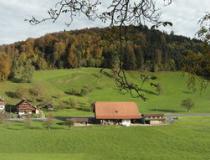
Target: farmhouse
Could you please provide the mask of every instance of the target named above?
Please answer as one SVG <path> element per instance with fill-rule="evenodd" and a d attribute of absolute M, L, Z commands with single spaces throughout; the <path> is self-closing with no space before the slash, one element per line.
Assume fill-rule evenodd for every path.
<path fill-rule="evenodd" d="M 6 110 L 5 109 L 5 101 L 2 99 L 0 99 L 0 111 Z"/>
<path fill-rule="evenodd" d="M 124 126 L 130 126 L 133 121 L 141 118 L 141 114 L 139 113 L 138 106 L 133 102 L 96 102 L 93 107 L 93 110 L 95 114 L 95 119 L 101 123 L 102 124 L 120 124 Z"/>
<path fill-rule="evenodd" d="M 21 100 L 16 106 L 17 112 L 19 116 L 29 115 L 34 114 L 39 114 L 39 110 L 35 107 L 29 102 L 26 100 Z"/>

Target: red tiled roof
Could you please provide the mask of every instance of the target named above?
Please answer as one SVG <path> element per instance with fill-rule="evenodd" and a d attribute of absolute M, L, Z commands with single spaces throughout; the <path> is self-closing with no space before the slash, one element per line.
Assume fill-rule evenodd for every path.
<path fill-rule="evenodd" d="M 97 102 L 94 104 L 94 108 L 96 119 L 139 119 L 141 116 L 139 112 L 138 107 L 135 102 Z"/>

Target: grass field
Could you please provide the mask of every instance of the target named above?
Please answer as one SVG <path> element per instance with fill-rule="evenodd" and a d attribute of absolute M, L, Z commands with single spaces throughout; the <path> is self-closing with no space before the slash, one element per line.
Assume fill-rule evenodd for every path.
<path fill-rule="evenodd" d="M 171 125 L 152 127 L 131 127 L 127 128 L 118 126 L 106 126 L 76 127 L 70 128 L 60 124 L 60 120 L 55 122 L 50 130 L 44 128 L 41 122 L 32 122 L 31 128 L 28 128 L 24 122 L 6 122 L 0 125 L 0 159 L 3 160 L 49 160 L 61 160 L 65 159 L 80 160 L 105 160 L 109 159 L 118 160 L 151 160 L 155 159 L 168 160 L 175 160 L 179 159 L 186 160 L 201 160 L 210 158 L 210 117 L 182 117 L 175 123 Z M 139 105 L 140 111 L 144 113 L 159 112 L 163 113 L 170 112 L 186 112 L 180 105 L 181 101 L 186 98 L 192 98 L 196 105 L 191 112 L 198 113 L 205 113 L 210 112 L 209 104 L 210 100 L 210 88 L 201 94 L 198 92 L 193 93 L 188 90 L 186 86 L 186 78 L 179 72 L 163 72 L 155 73 L 163 89 L 161 95 L 145 94 L 149 98 L 145 103 L 140 99 L 131 97 L 130 94 L 123 94 L 117 89 L 112 78 L 100 73 L 99 69 L 89 68 L 79 68 L 81 69 L 44 71 L 35 72 L 32 83 L 14 83 L 10 81 L 0 82 L 0 95 L 5 97 L 8 104 L 13 104 L 18 103 L 19 99 L 11 97 L 7 94 L 15 91 L 19 88 L 32 88 L 37 86 L 43 91 L 44 99 L 50 99 L 55 105 L 70 98 L 74 98 L 86 107 L 92 102 L 97 101 L 135 101 Z M 80 109 L 59 109 L 52 114 L 55 116 L 83 116 L 92 115 L 91 111 L 84 111 Z M 85 86 L 91 87 L 91 92 L 84 96 L 73 96 L 65 93 L 73 88 L 79 90 Z M 137 72 L 128 72 L 129 80 L 137 81 L 138 77 Z M 147 85 L 146 89 L 150 91 L 152 86 Z M 34 101 L 35 104 L 39 102 Z"/>
<path fill-rule="evenodd" d="M 210 118 L 208 117 L 203 118 L 199 117 L 183 117 L 173 124 L 168 126 L 146 127 L 129 127 L 129 128 L 110 126 L 104 127 L 100 126 L 90 127 L 74 127 L 70 129 L 64 127 L 54 126 L 54 129 L 49 130 L 45 129 L 39 124 L 31 124 L 35 129 L 28 129 L 23 126 L 25 125 L 20 123 L 16 124 L 2 124 L 0 127 L 0 154 L 1 160 L 14 160 L 12 159 L 21 160 L 59 160 L 63 159 L 82 160 L 90 160 L 94 159 L 99 160 L 105 160 L 109 159 L 120 160 L 151 160 L 155 159 L 168 160 L 175 160 L 179 159 L 186 160 L 200 160 L 209 159 L 210 155 Z"/>
<path fill-rule="evenodd" d="M 34 73 L 33 82 L 28 84 L 22 83 L 14 83 L 9 81 L 5 82 L 0 82 L 0 95 L 5 97 L 7 102 L 10 104 L 16 104 L 20 99 L 9 97 L 6 93 L 13 92 L 18 88 L 22 87 L 27 88 L 39 86 L 44 93 L 44 99 L 49 99 L 55 104 L 59 104 L 58 102 L 67 100 L 71 97 L 75 99 L 79 102 L 83 104 L 88 108 L 91 102 L 98 101 L 135 101 L 139 105 L 140 111 L 145 113 L 158 112 L 186 112 L 180 105 L 181 101 L 186 98 L 192 98 L 196 106 L 190 111 L 195 113 L 204 112 L 210 112 L 210 106 L 209 108 L 210 98 L 210 87 L 204 93 L 203 91 L 201 95 L 199 91 L 194 93 L 188 90 L 186 86 L 186 77 L 183 77 L 182 72 L 159 72 L 154 74 L 157 76 L 162 88 L 162 92 L 159 96 L 152 94 L 145 94 L 149 99 L 145 102 L 138 98 L 132 98 L 130 94 L 121 93 L 116 87 L 113 79 L 99 72 L 99 69 L 93 68 L 79 68 L 81 69 L 63 70 L 39 71 Z M 53 114 L 57 116 L 82 115 L 88 115 L 92 112 L 83 112 L 85 111 L 70 109 L 72 110 L 59 110 Z M 90 87 L 92 91 L 86 96 L 73 96 L 66 94 L 67 91 L 73 88 L 78 90 L 85 86 Z M 137 72 L 129 72 L 128 74 L 130 79 L 135 82 L 139 78 Z M 151 85 L 150 87 L 149 85 L 145 87 L 150 91 L 152 91 Z M 39 102 L 35 102 L 36 105 Z"/>

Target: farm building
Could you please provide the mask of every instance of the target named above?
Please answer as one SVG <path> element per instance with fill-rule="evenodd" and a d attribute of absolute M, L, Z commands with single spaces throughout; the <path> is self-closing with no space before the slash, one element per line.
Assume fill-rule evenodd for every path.
<path fill-rule="evenodd" d="M 95 118 L 93 117 L 70 117 L 65 120 L 70 121 L 72 121 L 73 122 L 75 126 L 86 125 L 93 123 L 92 124 L 95 122 Z"/>
<path fill-rule="evenodd" d="M 159 125 L 165 122 L 165 118 L 164 114 L 146 114 L 142 115 L 142 116 L 145 122 L 150 124 L 153 125 Z"/>
<path fill-rule="evenodd" d="M 139 113 L 138 106 L 133 102 L 96 102 L 93 107 L 93 108 L 95 115 L 95 119 L 99 121 L 100 121 L 101 124 L 120 124 L 124 126 L 130 126 L 132 122 L 141 118 L 141 114 Z"/>
<path fill-rule="evenodd" d="M 0 99 L 0 111 L 4 111 L 5 109 L 5 101 L 2 99 Z"/>
<path fill-rule="evenodd" d="M 16 106 L 17 112 L 19 116 L 29 115 L 34 114 L 38 114 L 40 113 L 39 109 L 38 109 L 31 104 L 31 103 L 26 100 L 21 100 Z"/>
<path fill-rule="evenodd" d="M 55 110 L 53 105 L 50 103 L 42 103 L 36 106 L 40 107 L 39 108 L 48 110 L 49 111 L 54 111 Z"/>

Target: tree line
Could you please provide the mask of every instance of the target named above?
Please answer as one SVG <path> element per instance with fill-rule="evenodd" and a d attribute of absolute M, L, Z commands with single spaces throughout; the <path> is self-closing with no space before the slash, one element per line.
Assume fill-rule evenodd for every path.
<path fill-rule="evenodd" d="M 120 35 L 118 27 L 82 29 L 83 30 L 65 31 L 56 33 L 48 34 L 42 37 L 35 39 L 30 38 L 25 41 L 17 42 L 13 44 L 0 46 L 0 79 L 3 80 L 12 79 L 12 80 L 28 82 L 31 80 L 31 76 L 34 70 L 56 69 L 67 68 L 90 67 L 94 67 L 111 68 L 118 63 L 122 63 L 123 68 L 127 70 L 155 71 L 172 71 L 183 70 L 207 77 L 210 77 L 210 47 L 208 44 L 196 39 L 192 39 L 182 36 L 173 35 L 173 31 L 169 34 L 154 29 L 150 29 L 146 26 L 131 26 L 125 27 L 126 33 L 123 37 L 123 43 L 120 42 Z"/>

